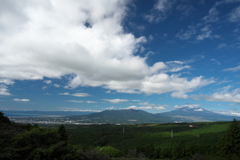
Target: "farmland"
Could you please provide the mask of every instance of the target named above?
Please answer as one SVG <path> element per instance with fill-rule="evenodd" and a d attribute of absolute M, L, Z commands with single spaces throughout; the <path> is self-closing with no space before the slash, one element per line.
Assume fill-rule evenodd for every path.
<path fill-rule="evenodd" d="M 210 145 L 216 144 L 219 136 L 220 136 L 229 128 L 230 122 L 199 122 L 197 123 L 191 123 L 199 127 L 190 128 L 189 123 L 185 123 L 155 124 L 128 125 L 94 125 L 84 126 L 70 125 L 66 125 L 67 132 L 69 136 L 69 143 L 73 144 L 77 144 L 83 146 L 101 146 L 108 145 L 116 147 L 120 149 L 126 146 L 132 148 L 136 147 L 140 145 L 154 144 L 155 147 L 167 148 L 172 147 L 175 142 L 180 142 L 186 144 L 196 144 L 201 146 Z M 173 130 L 173 138 L 171 138 L 171 130 Z M 124 133 L 122 132 L 124 127 Z"/>

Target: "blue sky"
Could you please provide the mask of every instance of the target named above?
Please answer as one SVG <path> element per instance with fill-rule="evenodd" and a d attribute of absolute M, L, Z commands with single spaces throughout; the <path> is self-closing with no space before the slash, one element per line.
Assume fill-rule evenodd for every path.
<path fill-rule="evenodd" d="M 240 65 L 239 61 L 240 45 L 240 0 L 225 0 L 213 1 L 201 0 L 197 1 L 185 0 L 153 0 L 149 1 L 141 0 L 126 1 L 122 0 L 57 1 L 51 0 L 32 1 L 27 0 L 23 3 L 18 0 L 0 1 L 0 109 L 21 110 L 51 110 L 100 111 L 108 109 L 141 109 L 153 113 L 166 112 L 182 106 L 193 106 L 200 107 L 224 114 L 240 115 L 239 105 L 240 101 Z"/>

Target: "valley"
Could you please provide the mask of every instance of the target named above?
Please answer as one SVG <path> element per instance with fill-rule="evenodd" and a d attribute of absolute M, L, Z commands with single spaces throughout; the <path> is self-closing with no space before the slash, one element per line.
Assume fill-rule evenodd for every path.
<path fill-rule="evenodd" d="M 226 121 L 231 121 L 235 118 L 240 121 L 240 117 L 224 115 L 209 111 L 200 107 L 196 108 L 187 107 L 183 107 L 167 112 L 158 113 L 154 114 L 141 110 L 128 109 L 122 110 L 107 110 L 100 112 L 93 113 L 91 112 L 75 112 L 77 113 L 69 112 L 71 113 L 65 112 L 64 114 L 60 112 L 61 117 L 57 115 L 51 116 L 52 113 L 44 113 L 49 116 L 10 116 L 9 118 L 13 121 L 20 123 L 43 124 L 69 124 L 82 125 L 86 125 L 99 124 L 97 125 L 106 124 L 113 124 L 117 125 L 130 124 L 134 124 L 157 123 L 180 123 L 203 122 Z"/>

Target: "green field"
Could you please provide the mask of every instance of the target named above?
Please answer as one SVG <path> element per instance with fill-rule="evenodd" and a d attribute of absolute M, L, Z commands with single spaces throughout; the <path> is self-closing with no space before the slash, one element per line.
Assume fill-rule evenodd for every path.
<path fill-rule="evenodd" d="M 109 145 L 120 149 L 128 147 L 129 148 L 135 148 L 140 145 L 144 146 L 152 143 L 155 147 L 168 148 L 172 147 L 175 142 L 178 142 L 183 144 L 187 144 L 203 146 L 210 146 L 215 145 L 218 141 L 220 135 L 221 137 L 228 128 L 231 122 L 200 122 L 196 123 L 191 123 L 199 127 L 189 128 L 190 123 L 179 123 L 161 124 L 152 124 L 130 125 L 91 125 L 87 126 L 69 125 L 65 125 L 69 136 L 69 143 L 76 145 L 85 146 L 105 146 Z M 173 138 L 171 138 L 171 130 L 173 130 Z M 122 132 L 124 127 L 125 133 Z"/>

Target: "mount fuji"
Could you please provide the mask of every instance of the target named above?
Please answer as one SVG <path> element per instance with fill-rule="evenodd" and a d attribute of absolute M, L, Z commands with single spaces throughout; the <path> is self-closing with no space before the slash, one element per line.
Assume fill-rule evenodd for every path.
<path fill-rule="evenodd" d="M 235 118 L 240 121 L 240 117 L 229 116 L 213 112 L 195 105 L 185 105 L 183 106 L 179 106 L 175 107 L 176 109 L 169 112 L 160 113 L 154 114 L 141 110 L 126 109 L 124 110 L 107 110 L 100 112 L 86 115 L 72 116 L 68 117 L 69 120 L 79 121 L 82 123 L 103 123 L 118 124 L 116 123 L 123 124 L 123 123 L 130 124 L 152 123 L 158 123 L 189 122 L 220 121 L 231 121 Z"/>
<path fill-rule="evenodd" d="M 234 116 L 225 115 L 213 112 L 206 109 L 202 108 L 198 106 L 189 106 L 185 105 L 187 106 L 182 106 L 178 107 L 177 105 L 176 109 L 169 112 L 161 113 L 157 113 L 163 115 L 178 118 L 183 118 L 190 119 L 196 122 L 203 121 L 231 121 L 235 118 L 238 120 L 240 120 L 240 117 Z"/>

